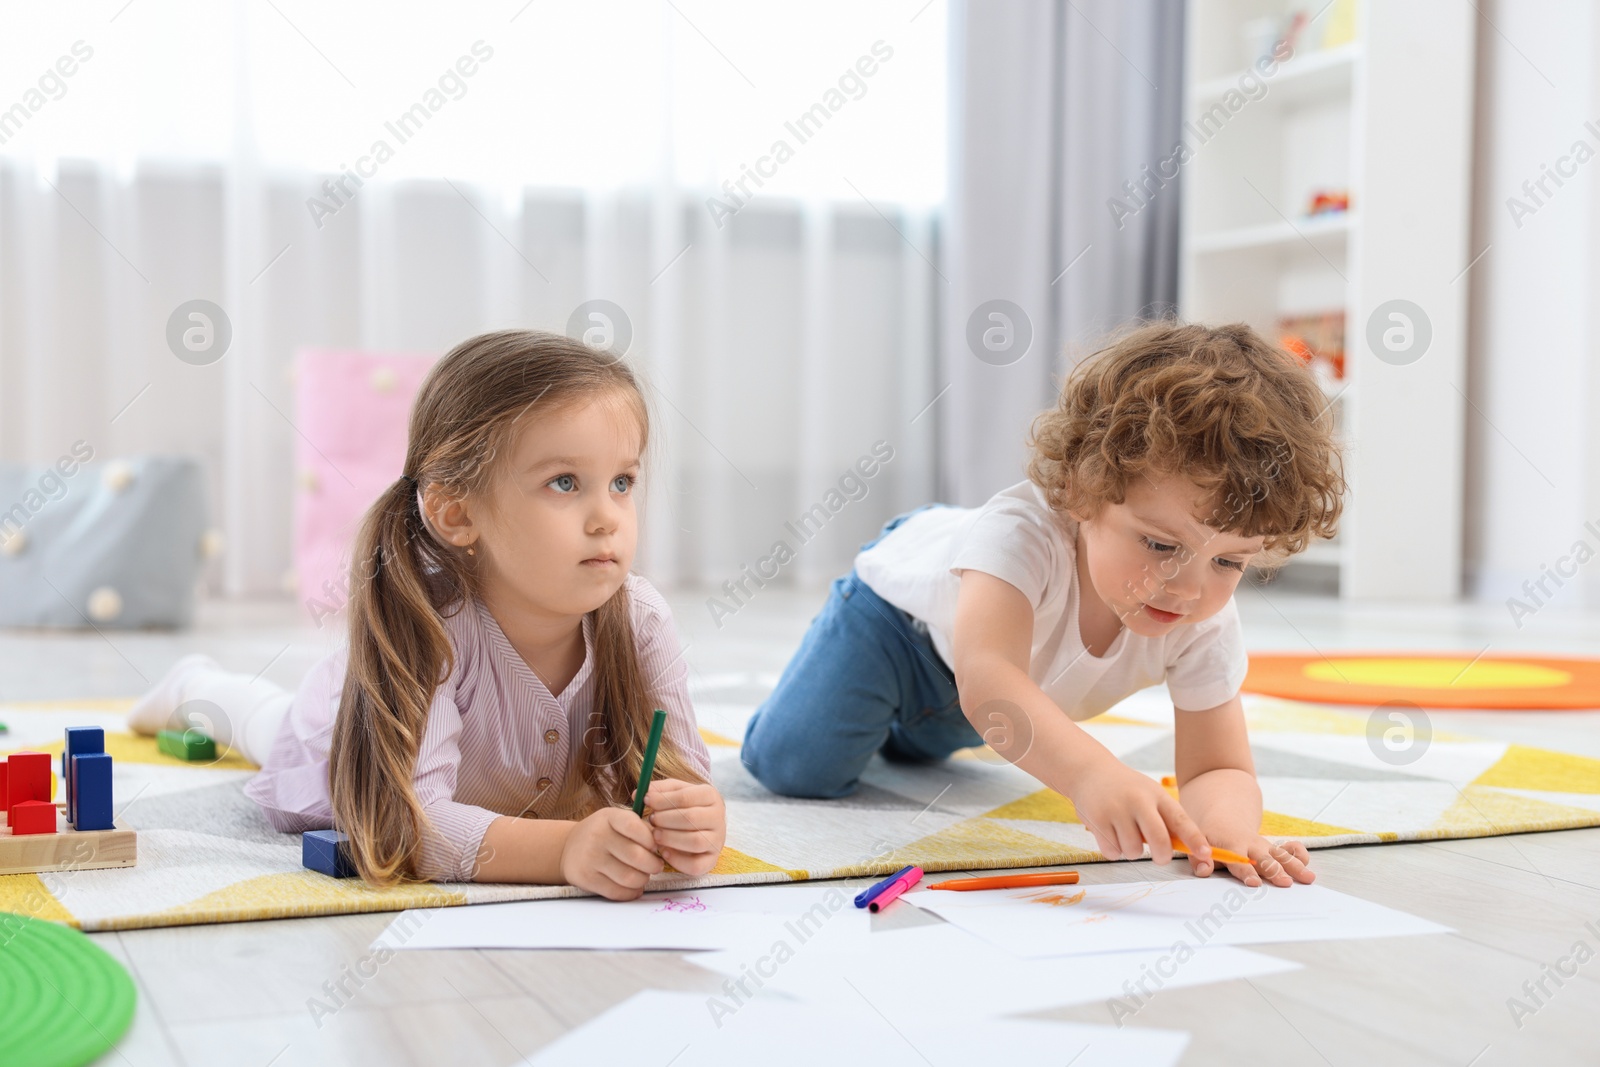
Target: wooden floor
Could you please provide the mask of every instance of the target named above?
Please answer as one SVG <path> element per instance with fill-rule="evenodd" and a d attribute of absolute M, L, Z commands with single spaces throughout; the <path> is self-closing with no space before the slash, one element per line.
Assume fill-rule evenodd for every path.
<path fill-rule="evenodd" d="M 1322 884 L 1452 926 L 1450 935 L 1252 947 L 1303 964 L 1305 969 L 1260 979 L 1157 992 L 1126 1024 L 1189 1031 L 1188 1064 L 1286 1063 L 1589 1064 L 1600 1062 L 1594 1025 L 1600 1006 L 1600 833 L 1597 829 L 1509 837 L 1318 850 L 1312 858 Z M 139 1011 L 130 1033 L 103 1062 L 110 1064 L 513 1064 L 640 989 L 714 991 L 720 981 L 669 952 L 405 952 L 377 961 L 367 947 L 393 916 L 356 915 L 103 934 L 94 940 L 128 965 L 140 988 Z M 0 700 L 133 696 L 183 651 L 205 650 L 233 669 L 260 671 L 290 687 L 338 634 L 297 625 L 282 604 L 207 607 L 197 630 L 186 635 L 7 636 L 0 640 Z M 1600 646 L 1600 613 L 1558 613 L 1553 605 L 1517 632 L 1503 606 L 1356 609 L 1271 586 L 1238 594 L 1250 645 L 1254 649 L 1431 649 L 1592 652 Z M 705 725 L 716 730 L 723 707 L 758 699 L 798 640 L 821 594 L 768 590 L 719 631 L 710 622 L 701 596 L 674 597 Z M 1437 713 L 1434 727 L 1600 756 L 1600 713 Z M 1171 877 L 1172 871 L 1143 862 L 1083 865 L 1085 883 Z M 1112 1025 L 1107 1003 L 1047 1012 L 1043 1017 Z M 888 924 L 933 920 L 904 905 L 876 920 Z M 1581 942 L 1584 961 L 1570 977 L 1552 974 Z M 1513 998 L 1533 1011 L 1514 1019 Z"/>

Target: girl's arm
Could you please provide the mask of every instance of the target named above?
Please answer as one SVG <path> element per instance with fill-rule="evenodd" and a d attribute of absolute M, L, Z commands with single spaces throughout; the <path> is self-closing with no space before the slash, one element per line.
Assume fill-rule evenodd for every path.
<path fill-rule="evenodd" d="M 1157 782 L 1124 766 L 1111 752 L 1081 729 L 1034 682 L 1027 671 L 1031 656 L 1033 609 L 1027 597 L 1010 583 L 986 573 L 969 569 L 962 572 L 952 637 L 953 668 L 964 714 L 996 752 L 1053 789 L 1070 797 L 1084 826 L 1093 834 L 1100 852 L 1109 859 L 1140 858 L 1147 843 L 1153 860 L 1164 865 L 1172 858 L 1171 836 L 1178 833 L 1199 858 L 1210 859 L 1205 836 L 1185 811 Z"/>
<path fill-rule="evenodd" d="M 1263 877 L 1279 886 L 1315 880 L 1309 868 L 1309 854 L 1299 841 L 1290 841 L 1276 847 L 1259 834 L 1263 809 L 1261 792 L 1254 771 L 1241 699 L 1237 694 L 1226 703 L 1204 711 L 1175 710 L 1175 768 L 1183 806 L 1205 830 L 1212 843 L 1249 856 L 1253 864 L 1228 864 L 1229 872 L 1249 886 L 1259 885 Z M 1193 864 L 1196 875 L 1210 874 L 1212 864 L 1196 860 Z"/>
<path fill-rule="evenodd" d="M 555 884 L 563 882 L 561 874 L 561 855 L 576 823 L 569 820 L 541 820 L 501 816 L 491 823 L 485 833 L 478 854 L 474 880 L 480 882 Z"/>
<path fill-rule="evenodd" d="M 609 807 L 600 809 L 579 822 L 498 817 L 485 832 L 477 857 L 474 880 L 482 882 L 569 884 L 615 901 L 633 899 L 641 894 L 650 876 L 665 869 L 649 824 L 627 808 Z"/>

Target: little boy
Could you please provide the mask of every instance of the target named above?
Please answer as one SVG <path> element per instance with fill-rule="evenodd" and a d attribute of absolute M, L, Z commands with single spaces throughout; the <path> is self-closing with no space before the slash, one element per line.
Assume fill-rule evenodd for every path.
<path fill-rule="evenodd" d="M 1248 665 L 1233 593 L 1247 565 L 1271 570 L 1318 538 L 1335 534 L 1346 485 L 1326 399 L 1308 371 L 1244 324 L 1213 328 L 1165 322 L 1136 328 L 1073 368 L 1055 408 L 1034 421 L 1028 479 L 972 509 L 932 505 L 892 520 L 839 580 L 772 694 L 748 724 L 742 754 L 746 767 L 772 791 L 792 796 L 839 797 L 853 792 L 871 755 L 923 762 L 987 742 L 1002 756 L 1070 799 L 1104 856 L 1170 862 L 1174 836 L 1189 846 L 1193 874 L 1212 873 L 1211 845 L 1243 853 L 1252 863 L 1224 865 L 1246 885 L 1311 883 L 1308 852 L 1297 840 L 1274 846 L 1259 834 L 1262 806 L 1238 693 Z M 1150 777 L 1125 766 L 1075 723 L 1100 714 L 1137 690 L 1164 682 L 1174 702 L 1176 771 L 1182 804 Z"/>

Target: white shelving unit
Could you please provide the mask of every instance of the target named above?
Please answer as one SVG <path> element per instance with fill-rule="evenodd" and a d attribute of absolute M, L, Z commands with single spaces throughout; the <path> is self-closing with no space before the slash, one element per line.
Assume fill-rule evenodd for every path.
<path fill-rule="evenodd" d="M 1474 20 L 1472 7 L 1449 0 L 1410 0 L 1406 3 L 1295 3 L 1284 0 L 1189 0 L 1184 135 L 1192 154 L 1183 162 L 1180 309 L 1186 319 L 1213 323 L 1243 321 L 1276 339 L 1280 316 L 1344 311 L 1345 377 L 1322 380 L 1346 446 L 1350 487 L 1339 537 L 1297 556 L 1290 568 L 1333 568 L 1343 597 L 1362 600 L 1447 601 L 1458 598 L 1461 583 L 1462 459 L 1466 284 L 1459 276 L 1468 263 Z M 1423 356 L 1405 365 L 1382 359 L 1367 346 L 1367 321 L 1379 306 L 1400 298 L 1423 308 L 1433 336 Z M 1269 19 L 1284 27 L 1295 10 L 1322 15 L 1303 32 L 1294 54 L 1266 74 L 1251 68 L 1247 28 Z M 1349 190 L 1349 211 L 1308 217 L 1312 195 L 1318 190 Z M 1326 23 L 1349 14 L 1354 31 L 1322 48 Z"/>

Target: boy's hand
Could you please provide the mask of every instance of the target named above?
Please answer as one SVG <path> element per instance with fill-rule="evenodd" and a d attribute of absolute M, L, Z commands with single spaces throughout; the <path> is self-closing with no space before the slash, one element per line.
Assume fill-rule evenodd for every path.
<path fill-rule="evenodd" d="M 1263 877 L 1278 887 L 1287 887 L 1297 882 L 1308 885 L 1315 880 L 1315 873 L 1309 869 L 1309 853 L 1297 839 L 1276 846 L 1259 835 L 1240 835 L 1238 841 L 1219 834 L 1214 844 L 1246 855 L 1252 860 L 1252 864 L 1230 863 L 1223 864 L 1231 875 L 1250 887 L 1260 886 Z M 1208 877 L 1212 871 L 1213 863 L 1190 856 L 1192 872 L 1199 877 Z"/>
<path fill-rule="evenodd" d="M 1149 845 L 1151 857 L 1158 864 L 1170 863 L 1173 853 L 1171 838 L 1177 836 L 1192 850 L 1192 862 L 1211 859 L 1207 838 L 1183 808 L 1157 781 L 1131 769 L 1109 754 L 1089 766 L 1073 784 L 1072 800 L 1082 824 L 1094 835 L 1098 850 L 1109 860 L 1142 858 L 1145 844 Z"/>
<path fill-rule="evenodd" d="M 650 826 L 629 808 L 607 807 L 599 810 L 577 823 L 567 837 L 561 853 L 560 868 L 562 879 L 569 884 L 613 900 L 631 900 L 640 896 L 651 875 L 663 871 L 662 857 L 656 853 Z"/>
<path fill-rule="evenodd" d="M 718 862 L 726 834 L 726 817 L 723 799 L 710 784 L 694 784 L 674 779 L 662 779 L 651 782 L 644 799 L 649 812 L 647 820 L 653 832 L 655 846 L 676 871 L 692 875 L 707 874 Z"/>

